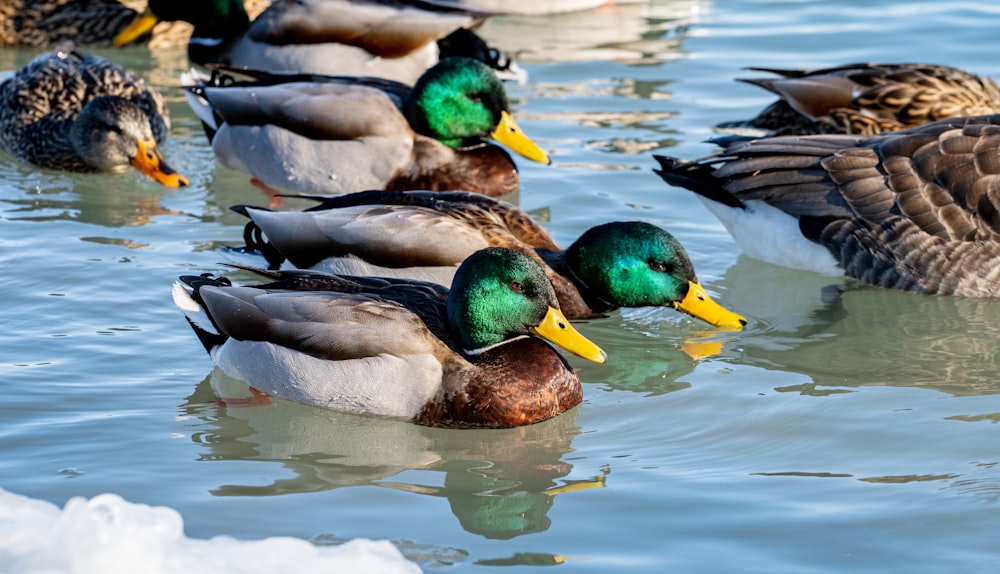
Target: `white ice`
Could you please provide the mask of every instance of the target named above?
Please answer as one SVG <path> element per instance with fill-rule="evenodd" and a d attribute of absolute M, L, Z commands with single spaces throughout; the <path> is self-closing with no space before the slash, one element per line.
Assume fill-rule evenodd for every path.
<path fill-rule="evenodd" d="M 218 536 L 208 540 L 187 538 L 183 532 L 183 519 L 175 509 L 131 503 L 114 494 L 102 494 L 90 499 L 79 497 L 69 500 L 63 509 L 49 502 L 0 490 L 0 572 L 7 574 L 133 574 L 137 572 L 148 574 L 244 574 L 292 572 L 352 572 L 406 574 L 422 572 L 417 565 L 406 560 L 391 542 L 356 539 L 339 546 L 316 546 L 305 540 L 291 537 L 274 537 L 258 540 L 240 540 L 226 536 Z"/>

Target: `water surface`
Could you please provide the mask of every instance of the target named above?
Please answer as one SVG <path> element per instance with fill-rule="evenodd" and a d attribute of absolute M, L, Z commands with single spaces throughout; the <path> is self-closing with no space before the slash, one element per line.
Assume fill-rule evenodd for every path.
<path fill-rule="evenodd" d="M 1000 307 L 994 302 L 926 297 L 862 287 L 846 280 L 774 267 L 743 257 L 724 230 L 688 191 L 668 188 L 651 172 L 653 152 L 692 158 L 712 153 L 712 124 L 747 117 L 771 101 L 760 89 L 732 81 L 748 67 L 819 67 L 855 61 L 921 61 L 949 64 L 990 76 L 1000 72 L 994 49 L 1000 9 L 988 2 L 722 1 L 655 0 L 551 18 L 497 18 L 483 29 L 493 42 L 519 54 L 532 82 L 508 88 L 520 125 L 553 155 L 552 167 L 521 163 L 522 189 L 516 199 L 566 245 L 593 224 L 638 218 L 666 227 L 688 247 L 703 283 L 719 300 L 750 319 L 743 333 L 725 333 L 665 309 L 626 310 L 579 326 L 612 356 L 606 366 L 570 359 L 584 380 L 584 404 L 555 419 L 520 429 L 458 431 L 319 410 L 276 400 L 260 407 L 245 386 L 217 372 L 170 299 L 170 285 L 179 274 L 223 271 L 218 247 L 239 243 L 244 220 L 228 206 L 266 201 L 244 176 L 218 166 L 176 83 L 186 64 L 184 50 L 106 52 L 149 78 L 170 100 L 175 135 L 163 151 L 193 186 L 172 192 L 134 174 L 81 176 L 40 171 L 0 157 L 0 286 L 4 295 L 0 372 L 6 392 L 0 406 L 0 488 L 63 505 L 70 497 L 114 492 L 132 501 L 175 508 L 183 515 L 188 537 L 299 537 L 325 546 L 356 538 L 389 539 L 427 572 L 525 571 L 559 562 L 562 571 L 735 572 L 995 572 L 1000 566 L 1000 383 L 997 347 Z M 3 49 L 0 68 L 19 67 L 34 53 Z"/>

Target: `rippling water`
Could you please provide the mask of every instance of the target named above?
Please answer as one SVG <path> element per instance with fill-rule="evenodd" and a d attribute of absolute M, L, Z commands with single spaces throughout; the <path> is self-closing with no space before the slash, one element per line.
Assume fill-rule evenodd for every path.
<path fill-rule="evenodd" d="M 300 537 L 326 546 L 361 537 L 390 540 L 427 571 L 487 571 L 492 564 L 528 568 L 561 562 L 561 570 L 679 572 L 995 572 L 1000 566 L 1000 379 L 998 375 L 1000 310 L 995 302 L 926 297 L 859 287 L 851 282 L 765 265 L 741 256 L 726 232 L 687 191 L 667 188 L 652 172 L 651 151 L 693 158 L 711 153 L 712 124 L 748 117 L 771 100 L 759 89 L 732 81 L 748 66 L 815 67 L 857 61 L 928 61 L 997 76 L 1000 64 L 994 53 L 1000 9 L 989 2 L 721 1 L 655 0 L 551 18 L 498 18 L 486 24 L 484 36 L 519 55 L 532 81 L 509 89 L 520 125 L 554 155 L 552 167 L 523 164 L 519 201 L 566 245 L 591 225 L 610 220 L 641 219 L 665 226 L 688 247 L 703 282 L 723 303 L 749 317 L 745 332 L 721 333 L 669 310 L 627 310 L 580 326 L 612 356 L 606 366 L 573 361 L 584 381 L 585 404 L 551 421 L 511 430 L 442 430 L 276 402 L 248 407 L 248 388 L 216 371 L 168 295 L 178 274 L 222 271 L 218 247 L 240 242 L 243 221 L 228 206 L 265 201 L 243 176 L 218 166 L 176 84 L 186 64 L 184 50 L 106 52 L 150 78 L 169 98 L 176 130 L 164 154 L 194 185 L 169 191 L 137 176 L 76 176 L 36 170 L 0 157 L 0 280 L 4 297 L 0 338 L 0 374 L 6 391 L 0 405 L 0 488 L 61 504 L 71 497 L 115 492 L 132 501 L 173 507 L 183 515 L 189 537 Z M 0 69 L 16 68 L 34 55 L 29 51 L 1 50 Z"/>

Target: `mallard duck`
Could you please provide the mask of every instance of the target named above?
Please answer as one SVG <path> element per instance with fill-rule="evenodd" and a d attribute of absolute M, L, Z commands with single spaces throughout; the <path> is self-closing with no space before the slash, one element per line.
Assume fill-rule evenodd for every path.
<path fill-rule="evenodd" d="M 296 212 L 263 210 L 244 206 L 236 209 L 253 220 L 247 226 L 245 251 L 265 253 L 272 266 L 280 265 L 285 258 L 297 267 L 342 274 L 410 277 L 449 285 L 457 267 L 469 254 L 487 246 L 502 246 L 527 254 L 540 264 L 553 285 L 563 312 L 571 319 L 592 317 L 621 307 L 670 306 L 714 325 L 740 329 L 746 319 L 719 306 L 701 287 L 685 249 L 671 234 L 656 226 L 639 221 L 606 223 L 589 229 L 567 249 L 560 248 L 547 231 L 523 211 L 509 203 L 468 192 L 408 192 L 370 191 L 329 198 L 311 210 Z"/>
<path fill-rule="evenodd" d="M 0 85 L 0 149 L 26 162 L 45 168 L 81 172 L 121 172 L 132 166 L 156 181 L 171 187 L 187 185 L 189 181 L 165 164 L 157 145 L 169 136 L 169 116 L 161 95 L 140 77 L 113 62 L 75 49 L 69 44 L 63 44 L 54 51 L 38 56 Z"/>
<path fill-rule="evenodd" d="M 405 418 L 421 424 L 508 427 L 534 423 L 552 417 L 582 402 L 582 390 L 578 377 L 560 355 L 542 338 L 593 362 L 604 363 L 606 353 L 577 332 L 558 309 L 558 301 L 542 269 L 530 257 L 506 248 L 489 248 L 475 252 L 460 266 L 450 289 L 431 283 L 396 279 L 352 277 L 289 271 L 270 272 L 274 282 L 252 287 L 235 287 L 225 280 L 202 277 L 182 277 L 173 290 L 175 303 L 181 308 L 215 363 L 228 375 L 270 395 L 297 402 L 337 410 Z"/>
<path fill-rule="evenodd" d="M 240 0 L 149 0 L 147 11 L 115 39 L 116 44 L 126 43 L 149 30 L 159 21 L 187 21 L 195 26 L 187 48 L 191 61 L 200 65 L 220 64 L 277 72 L 300 72 L 324 74 L 374 76 L 412 84 L 441 57 L 456 56 L 479 58 L 505 77 L 524 81 L 527 75 L 503 53 L 491 48 L 473 32 L 490 16 L 486 13 L 462 8 L 453 3 L 433 0 L 276 0 L 252 22 Z"/>
<path fill-rule="evenodd" d="M 929 294 L 987 297 L 1000 296 L 1000 196 L 997 192 L 1000 170 L 1000 114 L 946 120 L 875 136 L 813 135 L 723 141 L 722 155 L 694 161 L 655 155 L 661 166 L 657 173 L 669 184 L 693 190 L 750 256 L 781 265 L 849 276 L 874 285 Z"/>
<path fill-rule="evenodd" d="M 499 146 L 485 144 L 487 139 L 497 140 L 529 159 L 550 164 L 548 156 L 521 132 L 510 113 L 503 85 L 486 65 L 468 58 L 446 58 L 427 71 L 412 89 L 400 83 L 371 78 L 260 74 L 257 81 L 237 81 L 218 72 L 212 79 L 187 73 L 182 79 L 190 105 L 204 122 L 216 156 L 226 167 L 247 173 L 267 185 L 308 192 L 343 193 L 372 188 L 449 190 L 462 189 L 493 195 L 507 194 L 518 189 L 518 172 L 509 155 Z"/>
<path fill-rule="evenodd" d="M 127 27 L 140 13 L 119 0 L 4 0 L 0 5 L 0 46 L 48 47 L 64 40 L 74 41 L 78 45 L 110 45 L 113 38 Z"/>
<path fill-rule="evenodd" d="M 110 46 L 114 40 L 139 18 L 146 5 L 144 0 L 5 0 L 0 5 L 0 46 L 47 47 L 64 40 L 74 41 L 77 45 Z M 188 44 L 192 27 L 186 22 L 164 22 L 151 29 L 130 33 L 128 38 L 121 40 L 118 45 L 135 44 L 148 41 L 150 48 Z M 269 0 L 243 0 L 249 16 L 256 16 L 269 4 Z"/>
<path fill-rule="evenodd" d="M 768 135 L 796 135 L 830 133 L 870 135 L 911 127 L 947 118 L 1000 112 L 1000 90 L 994 80 L 948 66 L 905 63 L 901 64 L 853 64 L 813 70 L 792 70 L 761 68 L 749 69 L 780 75 L 778 79 L 748 78 L 740 80 L 766 89 L 781 98 L 749 121 L 720 124 L 721 129 L 749 128 L 763 131 Z"/>

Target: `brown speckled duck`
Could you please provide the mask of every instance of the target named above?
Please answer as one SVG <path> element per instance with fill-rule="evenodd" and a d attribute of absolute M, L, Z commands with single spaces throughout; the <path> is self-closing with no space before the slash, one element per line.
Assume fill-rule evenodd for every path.
<path fill-rule="evenodd" d="M 169 116 L 162 97 L 140 77 L 111 61 L 74 49 L 71 43 L 64 43 L 51 52 L 38 56 L 0 85 L 0 149 L 24 161 L 44 168 L 80 172 L 122 172 L 131 166 L 160 183 L 173 187 L 187 185 L 188 181 L 165 163 L 157 145 L 166 140 L 169 132 Z"/>
<path fill-rule="evenodd" d="M 832 133 L 870 135 L 907 128 L 947 118 L 1000 113 L 1000 90 L 994 80 L 948 66 L 910 63 L 896 64 L 848 64 L 847 65 L 813 70 L 794 70 L 759 68 L 750 69 L 779 75 L 777 79 L 757 78 L 739 79 L 768 90 L 780 98 L 754 118 L 744 122 L 729 122 L 717 126 L 724 130 L 757 130 L 768 135 L 798 135 Z"/>
<path fill-rule="evenodd" d="M 777 264 L 835 274 L 845 274 L 873 285 L 922 293 L 976 297 L 1000 297 L 1000 114 L 946 120 L 875 136 L 821 135 L 724 140 L 722 154 L 694 161 L 655 155 L 661 166 L 657 172 L 667 183 L 694 191 L 749 256 Z"/>
<path fill-rule="evenodd" d="M 702 287 L 685 249 L 672 235 L 657 226 L 639 221 L 611 222 L 590 228 L 566 250 L 557 245 L 545 228 L 511 203 L 468 192 L 369 191 L 328 198 L 316 207 L 300 212 L 267 210 L 243 206 L 235 209 L 253 220 L 247 225 L 245 252 L 262 252 L 273 267 L 287 259 L 297 267 L 342 274 L 408 277 L 449 285 L 457 267 L 471 253 L 488 246 L 506 247 L 524 253 L 539 263 L 552 283 L 564 314 L 573 319 L 592 317 L 622 307 L 669 306 L 716 326 L 740 329 L 747 321 L 717 304 Z"/>
<path fill-rule="evenodd" d="M 0 46 L 48 47 L 64 40 L 74 41 L 78 45 L 110 45 L 113 38 L 128 26 L 139 14 L 132 6 L 117 0 L 4 0 L 0 5 Z"/>
<path fill-rule="evenodd" d="M 436 284 L 385 278 L 342 277 L 296 271 L 272 272 L 273 283 L 251 287 L 232 286 L 228 281 L 201 277 L 182 277 L 174 289 L 174 301 L 183 311 L 215 363 L 226 373 L 269 395 L 323 408 L 407 419 L 425 425 L 509 427 L 530 424 L 553 417 L 582 402 L 581 381 L 566 362 L 543 338 L 596 363 L 607 360 L 603 351 L 577 332 L 560 312 L 552 287 L 537 264 L 525 255 L 503 248 L 490 248 L 475 253 L 460 266 L 450 290 Z"/>

